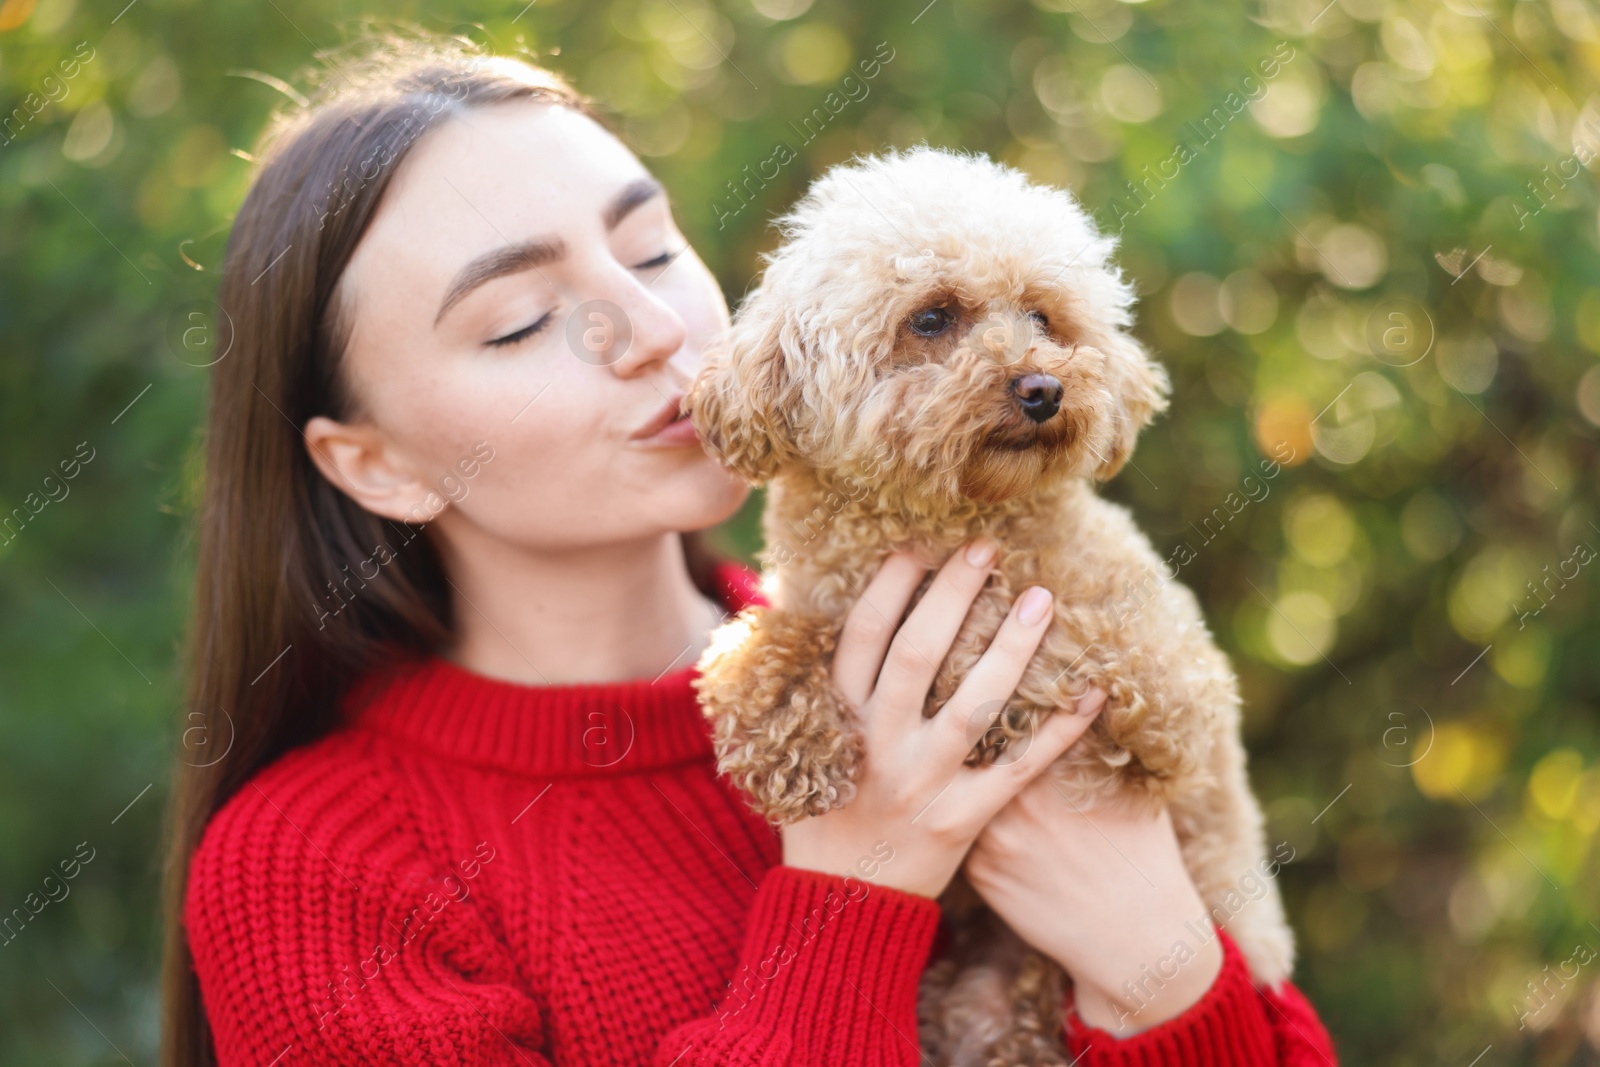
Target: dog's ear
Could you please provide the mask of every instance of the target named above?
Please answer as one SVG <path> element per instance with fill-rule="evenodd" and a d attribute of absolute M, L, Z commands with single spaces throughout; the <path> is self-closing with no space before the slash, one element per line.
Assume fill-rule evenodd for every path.
<path fill-rule="evenodd" d="M 704 444 L 724 465 L 754 483 L 769 480 L 783 464 L 795 459 L 793 428 L 788 413 L 795 392 L 788 361 L 798 350 L 798 331 L 791 319 L 758 289 L 744 304 L 729 331 L 706 352 L 702 368 L 686 395 L 685 406 Z"/>
<path fill-rule="evenodd" d="M 1142 344 L 1119 329 L 1104 347 L 1106 384 L 1112 398 L 1112 424 L 1107 439 L 1107 447 L 1094 474 L 1095 480 L 1106 481 L 1116 475 L 1131 456 L 1139 432 L 1167 407 L 1171 383 L 1164 367 L 1150 359 Z"/>

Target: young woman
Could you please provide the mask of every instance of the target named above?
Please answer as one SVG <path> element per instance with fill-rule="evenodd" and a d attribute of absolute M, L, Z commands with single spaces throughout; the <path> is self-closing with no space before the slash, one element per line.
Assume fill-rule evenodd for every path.
<path fill-rule="evenodd" d="M 838 645 L 833 673 L 867 726 L 868 766 L 850 806 L 775 832 L 719 778 L 691 687 L 693 664 L 722 616 L 760 598 L 749 571 L 708 556 L 694 533 L 729 517 L 747 495 L 676 415 L 682 389 L 729 315 L 717 284 L 674 224 L 664 191 L 579 96 L 548 71 L 433 44 L 333 68 L 318 102 L 283 119 L 263 142 L 261 169 L 233 227 L 220 298 L 227 352 L 213 368 L 186 742 L 177 795 L 166 984 L 167 1064 L 405 1064 L 908 1065 L 919 1062 L 915 990 L 939 936 L 937 896 L 959 868 L 1003 918 L 1074 977 L 1065 1041 L 1077 1064 L 1324 1064 L 1334 1056 L 1313 1010 L 1292 986 L 1257 991 L 1184 873 L 1169 820 L 1074 813 L 1035 776 L 1091 724 L 1104 695 L 1088 692 L 1010 766 L 963 768 L 973 709 L 1009 695 L 1042 634 L 1047 597 L 1025 594 L 971 677 L 932 720 L 920 717 L 923 695 L 986 573 L 993 547 L 979 542 L 941 566 L 927 595 L 905 612 L 926 568 L 910 556 L 892 556 L 865 591 Z"/>

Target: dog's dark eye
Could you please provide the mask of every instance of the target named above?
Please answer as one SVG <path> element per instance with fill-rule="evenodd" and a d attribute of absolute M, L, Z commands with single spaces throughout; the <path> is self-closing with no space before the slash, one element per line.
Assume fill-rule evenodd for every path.
<path fill-rule="evenodd" d="M 1049 317 L 1042 311 L 1038 310 L 1034 310 L 1029 313 L 1030 318 L 1043 330 L 1048 331 L 1050 326 Z"/>
<path fill-rule="evenodd" d="M 936 336 L 948 328 L 955 319 L 946 307 L 933 307 L 920 310 L 909 317 L 908 324 L 912 331 L 922 336 Z"/>

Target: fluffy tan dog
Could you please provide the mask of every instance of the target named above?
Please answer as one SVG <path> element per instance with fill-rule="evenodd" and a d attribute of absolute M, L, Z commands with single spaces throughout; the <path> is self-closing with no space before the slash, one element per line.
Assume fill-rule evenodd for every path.
<path fill-rule="evenodd" d="M 848 803 L 863 749 L 853 711 L 830 683 L 831 653 L 849 608 L 889 552 L 911 547 L 934 565 L 980 533 L 999 540 L 999 558 L 929 692 L 927 714 L 941 706 L 986 648 L 1019 591 L 1038 583 L 1056 593 L 1055 616 L 1013 699 L 974 729 L 974 762 L 1013 759 L 1039 722 L 1095 683 L 1110 695 L 1096 726 L 1049 770 L 1068 799 L 1085 810 L 1113 803 L 1165 801 L 1170 807 L 1187 866 L 1218 925 L 1225 924 L 1262 984 L 1288 977 L 1294 950 L 1275 885 L 1249 900 L 1241 887 L 1259 886 L 1266 862 L 1261 814 L 1247 784 L 1236 678 L 1208 632 L 1193 594 L 1173 580 L 1126 510 L 1098 498 L 1091 487 L 1125 465 L 1140 430 L 1166 403 L 1167 377 L 1128 332 L 1134 294 L 1110 260 L 1114 247 L 1071 196 L 983 158 L 923 148 L 835 167 L 780 221 L 785 239 L 692 388 L 687 403 L 698 431 L 734 471 L 769 486 L 764 524 L 771 607 L 748 609 L 721 631 L 701 662 L 700 697 L 713 724 L 720 765 L 770 819 L 783 824 Z M 922 994 L 923 1045 L 935 1063 L 1059 1063 L 1061 970 L 1027 948 L 959 880 L 943 900 L 955 929 L 950 955 L 930 966 Z"/>

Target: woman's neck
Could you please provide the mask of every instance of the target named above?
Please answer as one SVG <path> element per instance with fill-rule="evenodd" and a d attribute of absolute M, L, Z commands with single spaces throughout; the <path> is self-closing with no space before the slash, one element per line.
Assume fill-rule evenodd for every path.
<path fill-rule="evenodd" d="M 638 542 L 592 546 L 561 553 L 537 553 L 503 543 L 474 539 L 469 552 L 446 535 L 436 539 L 452 586 L 455 639 L 441 654 L 465 669 L 491 677 L 535 685 L 602 683 L 654 677 L 693 663 L 708 644 L 710 630 L 723 611 L 699 592 L 689 575 L 679 534 L 669 533 Z"/>

